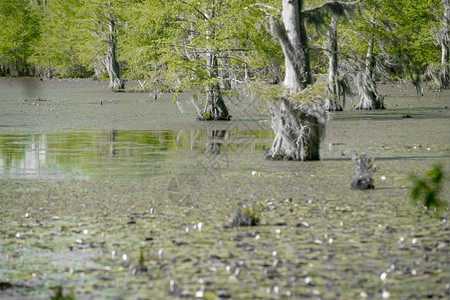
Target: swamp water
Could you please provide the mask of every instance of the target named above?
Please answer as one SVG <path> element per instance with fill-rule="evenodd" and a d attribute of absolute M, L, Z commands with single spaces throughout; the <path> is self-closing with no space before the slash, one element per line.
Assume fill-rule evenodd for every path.
<path fill-rule="evenodd" d="M 155 131 L 135 130 L 115 130 L 105 131 L 83 130 L 85 131 L 24 135 L 0 134 L 0 177 L 5 178 L 78 179 L 90 179 L 113 178 L 117 179 L 146 177 L 161 174 L 175 174 L 179 172 L 198 172 L 211 167 L 224 169 L 228 167 L 228 159 L 234 159 L 235 155 L 244 151 L 255 152 L 260 156 L 263 152 L 263 147 L 269 146 L 273 137 L 272 131 L 236 131 L 232 132 L 225 130 L 159 130 Z M 199 159 L 203 156 L 215 162 L 215 166 L 203 165 Z"/>
<path fill-rule="evenodd" d="M 424 98 L 416 98 L 413 89 L 405 86 L 384 86 L 388 109 L 381 111 L 336 113 L 332 115 L 321 150 L 322 162 L 274 162 L 264 160 L 263 146 L 269 147 L 273 137 L 265 110 L 258 103 L 248 100 L 228 103 L 234 121 L 208 123 L 195 121 L 195 110 L 185 102 L 190 95 L 181 95 L 182 114 L 170 95 L 163 95 L 155 102 L 149 94 L 107 93 L 107 83 L 82 80 L 40 81 L 25 79 L 0 79 L 0 298 L 25 299 L 49 299 L 61 286 L 63 295 L 73 293 L 79 299 L 146 299 L 189 298 L 220 299 L 309 299 L 353 299 L 448 298 L 450 289 L 449 232 L 448 210 L 438 218 L 412 204 L 409 197 L 411 185 L 409 173 L 423 174 L 436 163 L 443 163 L 448 173 L 449 159 L 449 92 L 437 93 L 429 91 Z M 363 192 L 350 190 L 353 168 L 350 158 L 342 155 L 345 149 L 368 149 L 378 167 L 375 177 L 375 190 Z M 229 223 L 239 203 L 245 199 L 263 206 L 260 226 L 230 228 Z M 448 184 L 441 197 L 449 199 Z M 409 113 L 413 118 L 402 118 Z"/>

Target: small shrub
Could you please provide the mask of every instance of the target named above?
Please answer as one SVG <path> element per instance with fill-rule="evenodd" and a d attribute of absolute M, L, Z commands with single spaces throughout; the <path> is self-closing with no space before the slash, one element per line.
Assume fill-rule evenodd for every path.
<path fill-rule="evenodd" d="M 230 220 L 231 225 L 235 227 L 238 226 L 255 226 L 259 224 L 260 222 L 262 210 L 262 205 L 256 205 L 254 202 L 251 206 L 247 203 L 241 203 L 237 209 L 236 212 L 235 216 Z"/>
<path fill-rule="evenodd" d="M 425 176 L 419 177 L 413 174 L 410 175 L 410 177 L 413 182 L 413 187 L 411 191 L 411 197 L 413 202 L 422 204 L 424 206 L 428 209 L 435 208 L 437 213 L 447 207 L 447 203 L 439 198 L 439 195 L 442 189 L 446 176 L 442 168 L 441 164 L 434 165 L 432 170 L 428 171 Z"/>

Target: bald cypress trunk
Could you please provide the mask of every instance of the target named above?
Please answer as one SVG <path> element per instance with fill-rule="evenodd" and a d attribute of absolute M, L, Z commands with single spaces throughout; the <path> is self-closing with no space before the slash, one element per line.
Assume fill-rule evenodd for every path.
<path fill-rule="evenodd" d="M 450 89 L 450 0 L 443 0 L 444 6 L 444 12 L 442 33 L 440 38 L 441 42 L 441 64 L 440 89 Z"/>
<path fill-rule="evenodd" d="M 283 0 L 282 20 L 270 19 L 271 32 L 280 42 L 285 58 L 285 77 L 283 83 L 286 89 L 285 94 L 277 101 L 271 103 L 270 108 L 272 119 L 272 127 L 275 133 L 275 137 L 272 146 L 266 153 L 266 158 L 277 160 L 281 159 L 296 160 L 320 160 L 320 141 L 325 128 L 326 113 L 323 106 L 316 103 L 309 103 L 298 101 L 288 101 L 289 95 L 297 93 L 305 89 L 311 82 L 309 51 L 307 40 L 307 34 L 303 23 L 301 10 L 303 5 L 303 0 Z"/>
<path fill-rule="evenodd" d="M 121 73 L 120 66 L 117 60 L 117 28 L 116 20 L 114 16 L 108 13 L 108 32 L 106 36 L 107 50 L 107 54 L 103 61 L 108 73 L 110 80 L 109 89 L 116 91 L 122 91 L 124 88 L 124 83 L 121 78 Z"/>
<path fill-rule="evenodd" d="M 340 87 L 338 69 L 338 41 L 337 26 L 338 16 L 333 14 L 327 33 L 327 49 L 326 53 L 329 59 L 328 72 L 328 86 L 329 98 L 326 104 L 328 110 L 333 111 L 342 111 L 343 109 L 342 96 L 340 92 Z"/>
<path fill-rule="evenodd" d="M 202 120 L 230 120 L 231 117 L 225 104 L 223 99 L 219 81 L 218 80 L 218 63 L 217 56 L 214 52 L 209 52 L 206 56 L 207 67 L 209 78 L 212 78 L 211 83 L 208 83 L 206 87 L 206 101 L 205 106 L 199 119 Z M 214 81 L 215 78 L 218 81 Z"/>
<path fill-rule="evenodd" d="M 375 37 L 372 35 L 369 40 L 367 55 L 366 54 L 365 71 L 357 75 L 357 82 L 359 97 L 359 102 L 355 109 L 360 110 L 380 109 L 384 109 L 384 96 L 380 94 L 377 88 L 374 71 L 376 62 L 375 57 L 373 52 L 374 50 Z"/>
<path fill-rule="evenodd" d="M 272 127 L 275 133 L 275 137 L 271 149 L 267 151 L 266 156 L 268 159 L 279 160 L 298 160 L 302 161 L 315 160 L 320 160 L 320 142 L 325 132 L 325 128 L 327 112 L 324 106 L 318 103 L 311 104 L 303 102 L 294 102 L 283 99 L 276 103 L 270 104 L 270 111 L 272 115 Z"/>
<path fill-rule="evenodd" d="M 307 34 L 303 22 L 301 12 L 303 4 L 303 0 L 283 0 L 282 20 L 281 21 L 271 18 L 271 31 L 273 35 L 277 37 L 282 47 L 285 59 L 285 77 L 283 83 L 289 93 L 295 93 L 307 87 L 311 82 L 310 64 L 309 49 L 307 41 Z"/>
<path fill-rule="evenodd" d="M 438 90 L 441 91 L 444 89 L 450 89 L 450 0 L 442 0 L 444 8 L 444 13 L 442 17 L 442 27 L 434 36 L 436 42 L 440 44 L 441 50 L 441 60 L 440 64 L 432 65 L 428 67 L 427 74 L 431 76 L 435 83 Z"/>

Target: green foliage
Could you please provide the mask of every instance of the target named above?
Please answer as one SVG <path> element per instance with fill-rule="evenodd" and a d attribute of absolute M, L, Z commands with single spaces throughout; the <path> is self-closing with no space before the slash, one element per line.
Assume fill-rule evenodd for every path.
<path fill-rule="evenodd" d="M 413 187 L 411 191 L 411 197 L 414 202 L 419 203 L 428 209 L 436 209 L 436 213 L 440 211 L 447 208 L 447 203 L 439 197 L 445 180 L 447 176 L 444 172 L 441 164 L 434 165 L 432 170 L 426 172 L 425 176 L 419 177 L 415 175 L 411 174 L 410 178 L 413 182 Z"/>
<path fill-rule="evenodd" d="M 383 10 L 383 25 L 385 30 L 381 35 L 385 41 L 390 46 L 387 49 L 389 56 L 396 58 L 398 62 L 414 81 L 419 79 L 414 77 L 424 73 L 427 66 L 434 61 L 438 61 L 440 57 L 440 47 L 435 45 L 432 37 L 433 33 L 439 25 L 439 20 L 436 19 L 433 13 L 441 4 L 442 0 L 431 0 L 429 1 L 416 0 L 386 1 Z"/>
<path fill-rule="evenodd" d="M 200 2 L 191 0 L 174 8 L 174 18 L 170 21 L 175 25 L 169 34 L 169 44 L 165 49 L 168 69 L 178 76 L 180 84 L 186 88 L 204 91 L 206 87 L 212 86 L 218 83 L 222 84 L 233 72 L 233 67 L 242 67 L 242 60 L 245 64 L 244 53 L 250 48 L 248 35 L 252 28 L 243 22 L 248 14 L 244 6 L 246 1 L 206 1 Z M 217 65 L 211 64 L 209 60 L 211 56 L 217 57 Z"/>
<path fill-rule="evenodd" d="M 100 59 L 106 55 L 108 41 L 113 35 L 116 40 L 122 32 L 125 18 L 127 0 L 112 0 L 104 3 L 92 0 L 51 0 L 42 10 L 43 17 L 41 22 L 42 32 L 40 40 L 33 45 L 34 53 L 32 62 L 61 76 L 68 77 L 88 77 L 96 70 L 98 76 L 105 69 Z M 110 32 L 108 21 L 111 17 L 115 18 L 117 25 L 114 32 Z"/>
<path fill-rule="evenodd" d="M 368 0 L 362 2 L 363 10 L 355 22 L 341 37 L 348 41 L 340 44 L 348 47 L 341 48 L 349 55 L 357 54 L 360 61 L 364 61 L 367 50 L 368 40 L 375 35 L 375 45 L 374 54 L 377 61 L 378 75 L 382 74 L 386 79 L 392 78 L 411 79 L 414 84 L 418 85 L 428 65 L 438 62 L 440 58 L 440 47 L 436 45 L 433 36 L 441 25 L 438 15 L 442 14 L 442 0 L 431 0 L 427 1 L 417 0 Z"/>
<path fill-rule="evenodd" d="M 171 91 L 177 84 L 165 63 L 166 59 L 165 49 L 171 28 L 170 17 L 170 11 L 172 4 L 168 2 L 166 8 L 164 6 L 164 1 L 139 1 L 130 6 L 125 15 L 127 22 L 125 33 L 122 37 L 120 45 L 120 56 L 123 60 L 126 66 L 123 74 L 126 79 L 139 80 L 142 90 L 155 92 L 162 91 Z"/>
<path fill-rule="evenodd" d="M 202 119 L 209 120 L 211 117 L 211 115 L 209 111 L 205 111 L 207 112 L 204 112 L 202 116 L 204 118 Z"/>
<path fill-rule="evenodd" d="M 118 59 L 125 78 L 139 80 L 143 91 L 159 92 L 193 88 L 200 94 L 217 81 L 222 89 L 230 87 L 230 82 L 239 83 L 257 80 L 279 84 L 283 69 L 283 55 L 279 43 L 270 35 L 268 14 L 280 18 L 281 0 L 260 1 L 248 0 L 163 1 L 111 0 L 107 2 L 94 0 L 53 0 L 49 1 L 1 0 L 0 5 L 0 17 L 2 21 L 0 28 L 0 75 L 30 75 L 35 67 L 39 72 L 67 77 L 87 77 L 94 73 L 101 77 L 105 69 L 100 59 L 106 55 L 108 39 L 113 35 L 117 39 Z M 420 79 L 425 69 L 440 65 L 440 47 L 435 42 L 434 37 L 441 26 L 443 7 L 442 0 L 372 0 L 362 1 L 363 9 L 354 22 L 345 24 L 345 19 L 353 19 L 352 12 L 359 10 L 337 2 L 322 0 L 302 1 L 306 28 L 310 37 L 312 70 L 317 73 L 326 72 L 327 59 L 323 51 L 325 40 L 324 31 L 316 31 L 318 25 L 328 24 L 331 15 L 343 16 L 339 22 L 340 57 L 353 58 L 353 64 L 345 64 L 345 74 L 361 70 L 367 50 L 367 42 L 372 35 L 376 35 L 375 56 L 387 72 L 384 78 L 409 77 L 416 81 Z M 208 68 L 207 53 L 217 56 L 217 65 Z M 108 21 L 111 16 L 115 18 L 117 25 L 113 32 L 109 32 Z"/>
<path fill-rule="evenodd" d="M 246 89 L 250 92 L 256 97 L 268 102 L 277 101 L 281 99 L 285 93 L 286 89 L 283 85 L 274 85 L 268 84 L 262 81 L 254 81 L 247 86 Z"/>
<path fill-rule="evenodd" d="M 145 264 L 144 249 L 141 248 L 140 251 L 139 257 L 136 265 L 130 266 L 130 274 L 133 275 L 146 275 L 148 270 L 147 266 Z"/>
<path fill-rule="evenodd" d="M 11 70 L 12 75 L 24 76 L 29 75 L 29 71 L 28 58 L 32 55 L 33 51 L 32 45 L 40 38 L 40 10 L 28 0 L 2 0 L 0 3 L 0 17 L 2 24 L 0 27 L 0 61 L 2 64 L 9 65 Z"/>

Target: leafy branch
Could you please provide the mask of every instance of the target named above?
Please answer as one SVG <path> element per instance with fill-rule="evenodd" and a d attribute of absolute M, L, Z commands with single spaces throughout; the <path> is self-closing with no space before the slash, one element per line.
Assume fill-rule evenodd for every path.
<path fill-rule="evenodd" d="M 434 165 L 432 170 L 428 171 L 424 176 L 420 177 L 413 174 L 410 175 L 410 179 L 412 180 L 414 185 L 411 191 L 411 197 L 414 203 L 419 203 L 428 209 L 435 209 L 437 213 L 447 208 L 447 204 L 445 200 L 440 199 L 440 194 L 443 187 L 444 182 L 447 176 L 443 170 L 443 168 L 441 164 Z"/>

